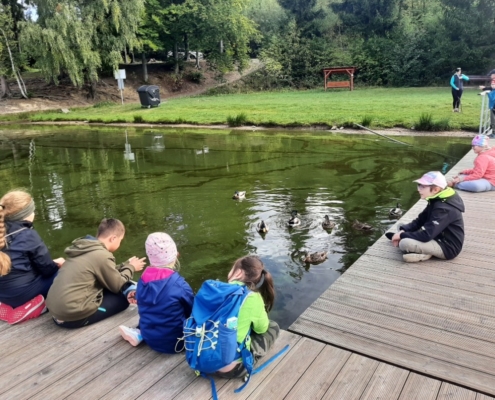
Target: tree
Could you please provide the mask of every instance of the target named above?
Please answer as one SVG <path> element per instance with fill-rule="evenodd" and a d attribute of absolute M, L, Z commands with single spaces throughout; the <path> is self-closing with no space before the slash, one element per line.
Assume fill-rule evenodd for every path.
<path fill-rule="evenodd" d="M 85 83 L 90 83 L 90 92 L 93 98 L 95 94 L 95 85 L 102 68 L 117 69 L 119 64 L 122 60 L 122 53 L 126 48 L 133 49 L 138 43 L 136 34 L 144 8 L 144 0 L 33 0 L 32 4 L 37 8 L 38 17 L 37 21 L 30 21 L 22 23 L 21 42 L 28 53 L 36 60 L 36 64 L 48 80 L 58 83 L 59 75 L 66 73 L 74 85 L 81 86 Z"/>

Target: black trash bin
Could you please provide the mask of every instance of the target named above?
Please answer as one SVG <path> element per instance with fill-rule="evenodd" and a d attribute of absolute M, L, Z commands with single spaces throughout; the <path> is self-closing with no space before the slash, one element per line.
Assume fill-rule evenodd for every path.
<path fill-rule="evenodd" d="M 146 108 L 155 107 L 160 105 L 160 100 L 159 87 L 155 85 L 143 85 L 137 89 L 142 107 Z"/>

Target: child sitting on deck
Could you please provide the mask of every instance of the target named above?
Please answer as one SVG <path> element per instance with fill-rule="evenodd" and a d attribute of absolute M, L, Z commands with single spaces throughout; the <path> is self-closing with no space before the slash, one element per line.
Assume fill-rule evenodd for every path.
<path fill-rule="evenodd" d="M 453 259 L 461 252 L 464 240 L 464 226 L 462 214 L 465 210 L 462 199 L 455 190 L 447 186 L 447 182 L 443 174 L 437 171 L 432 171 L 423 175 L 420 179 L 416 180 L 420 197 L 428 202 L 427 207 L 411 223 L 399 226 L 399 232 L 395 233 L 391 238 L 393 245 L 400 248 L 404 253 L 403 258 L 405 262 L 415 262 L 427 260 L 433 256 L 442 259 Z"/>
<path fill-rule="evenodd" d="M 474 168 L 468 169 L 462 171 L 450 181 L 448 182 L 448 186 L 458 189 L 473 192 L 482 192 L 495 190 L 495 160 L 493 150 L 489 146 L 488 136 L 484 135 L 476 135 L 472 141 L 472 147 L 473 151 L 477 156 L 474 161 Z"/>
<path fill-rule="evenodd" d="M 167 233 L 157 232 L 149 235 L 145 243 L 146 251 L 150 264 L 145 270 L 137 284 L 137 290 L 128 292 L 129 303 L 138 305 L 140 320 L 138 328 L 131 328 L 123 326 L 119 327 L 122 337 L 134 346 L 136 346 L 143 341 L 155 351 L 171 354 L 175 353 L 177 340 L 182 337 L 184 321 L 190 316 L 194 299 L 194 295 L 190 286 L 178 272 L 180 265 L 178 261 L 178 253 L 176 245 L 171 237 Z"/>
<path fill-rule="evenodd" d="M 135 271 L 141 271 L 144 266 L 144 258 L 140 259 L 133 257 L 117 267 L 112 253 L 119 248 L 125 233 L 125 228 L 122 222 L 116 219 L 103 219 L 99 226 L 96 238 L 90 235 L 74 240 L 71 246 L 64 250 L 68 257 L 48 293 L 46 304 L 56 324 L 66 328 L 78 328 L 95 323 L 114 315 L 126 309 L 129 304 L 122 290 L 131 285 L 131 280 Z"/>
<path fill-rule="evenodd" d="M 52 259 L 46 246 L 38 234 L 33 228 L 33 221 L 35 217 L 35 206 L 32 196 L 24 190 L 18 189 L 7 192 L 0 200 L 0 320 L 13 324 L 37 317 L 42 314 L 45 307 L 45 298 L 54 279 L 64 262 L 64 258 Z"/>

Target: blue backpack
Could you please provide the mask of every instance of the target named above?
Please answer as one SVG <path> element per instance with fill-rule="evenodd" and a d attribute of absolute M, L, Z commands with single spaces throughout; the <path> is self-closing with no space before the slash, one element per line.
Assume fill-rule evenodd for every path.
<path fill-rule="evenodd" d="M 213 399 L 217 400 L 216 388 L 213 378 L 208 375 L 216 372 L 236 360 L 241 359 L 247 373 L 244 384 L 234 392 L 237 393 L 244 389 L 252 375 L 259 372 L 271 362 L 288 349 L 288 346 L 253 372 L 254 359 L 251 352 L 246 346 L 246 341 L 250 336 L 250 329 L 241 344 L 237 342 L 237 325 L 240 308 L 251 291 L 243 285 L 230 284 L 214 280 L 207 280 L 203 284 L 195 297 L 191 317 L 184 322 L 184 332 L 183 336 L 186 360 L 190 367 L 195 370 L 196 374 L 210 379 L 212 390 Z"/>

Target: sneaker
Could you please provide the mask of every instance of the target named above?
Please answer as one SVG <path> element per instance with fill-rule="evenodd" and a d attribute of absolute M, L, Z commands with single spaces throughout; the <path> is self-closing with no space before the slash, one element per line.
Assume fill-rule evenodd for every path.
<path fill-rule="evenodd" d="M 432 256 L 433 255 L 414 253 L 406 253 L 408 254 L 403 254 L 403 260 L 406 262 L 410 263 L 424 261 L 429 260 Z"/>
<path fill-rule="evenodd" d="M 14 308 L 12 313 L 10 317 L 7 322 L 10 324 L 14 324 L 22 322 L 31 319 L 39 317 L 43 311 L 45 307 L 45 301 L 43 295 L 38 295 L 33 299 L 21 306 Z"/>
<path fill-rule="evenodd" d="M 124 326 L 119 326 L 119 329 L 121 334 L 123 338 L 124 339 L 129 342 L 132 346 L 137 346 L 141 343 L 143 339 L 139 329 L 135 328 L 132 328 Z"/>
<path fill-rule="evenodd" d="M 8 322 L 10 316 L 12 315 L 13 309 L 12 307 L 4 303 L 0 303 L 0 320 L 6 322 Z"/>

